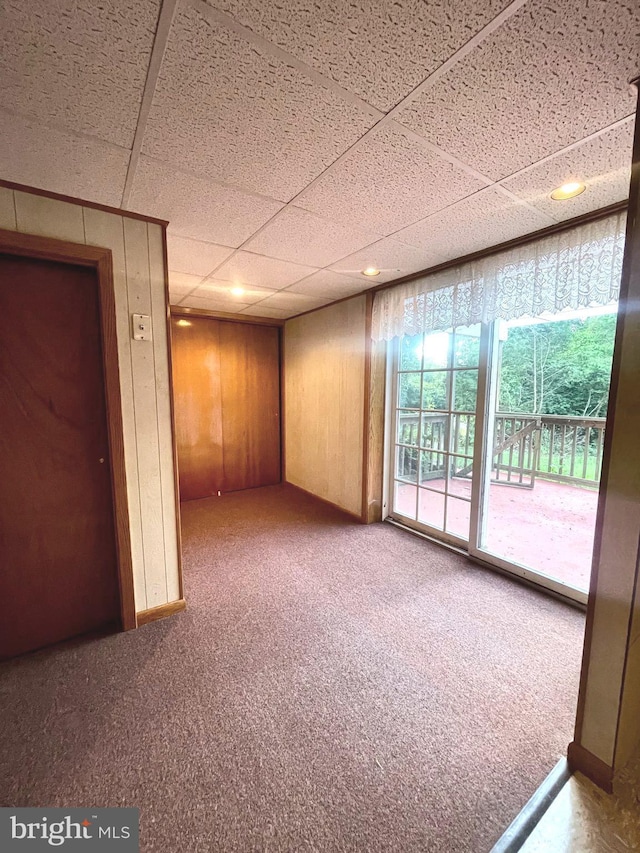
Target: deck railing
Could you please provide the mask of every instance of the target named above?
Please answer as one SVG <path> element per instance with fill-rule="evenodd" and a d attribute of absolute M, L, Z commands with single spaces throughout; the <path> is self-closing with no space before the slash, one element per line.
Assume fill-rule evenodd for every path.
<path fill-rule="evenodd" d="M 601 472 L 605 418 L 583 418 L 571 416 L 498 412 L 495 417 L 494 444 L 492 478 L 497 482 L 515 485 L 533 487 L 536 477 L 558 481 L 594 486 L 598 485 Z M 412 413 L 399 413 L 397 442 L 398 446 L 397 476 L 414 481 L 420 464 L 420 482 L 444 477 L 446 461 L 444 450 L 455 455 L 449 457 L 450 476 L 466 477 L 470 475 L 475 436 L 475 413 Z M 419 428 L 422 416 L 422 435 Z"/>

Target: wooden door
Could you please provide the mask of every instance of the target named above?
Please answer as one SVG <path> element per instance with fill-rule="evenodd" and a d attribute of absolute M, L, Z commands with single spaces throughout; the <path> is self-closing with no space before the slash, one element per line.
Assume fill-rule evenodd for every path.
<path fill-rule="evenodd" d="M 280 399 L 279 332 L 277 328 L 190 316 L 186 318 L 172 317 L 173 379 L 181 500 L 190 500 L 224 492 L 280 483 Z"/>
<path fill-rule="evenodd" d="M 0 254 L 0 617 L 0 657 L 9 657 L 118 622 L 119 594 L 103 370 L 97 272 L 92 268 Z"/>

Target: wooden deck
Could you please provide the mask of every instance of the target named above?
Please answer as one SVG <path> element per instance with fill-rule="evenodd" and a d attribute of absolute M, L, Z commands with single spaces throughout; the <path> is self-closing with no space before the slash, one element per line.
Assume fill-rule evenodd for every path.
<path fill-rule="evenodd" d="M 519 563 L 586 591 L 589 584 L 598 493 L 595 488 L 545 480 L 537 476 L 534 488 L 523 488 L 495 483 L 491 484 L 486 549 L 498 556 Z M 396 503 L 398 510 L 413 518 L 415 513 L 415 486 L 402 484 L 399 488 Z M 461 501 L 450 501 L 450 518 L 459 530 L 468 527 L 468 504 Z M 427 522 L 439 500 L 433 493 L 421 489 L 419 517 Z M 451 482 L 457 494 L 470 497 L 471 481 L 455 479 Z M 431 480 L 428 484 L 430 488 L 443 488 L 445 481 Z"/>

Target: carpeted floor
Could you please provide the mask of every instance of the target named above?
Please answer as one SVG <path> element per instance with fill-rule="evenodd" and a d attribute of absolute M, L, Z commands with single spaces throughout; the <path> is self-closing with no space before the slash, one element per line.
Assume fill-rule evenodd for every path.
<path fill-rule="evenodd" d="M 141 809 L 142 851 L 183 851 L 435 851 L 482 853 L 491 846 L 564 751 L 572 735 L 584 619 L 580 612 L 470 564 L 463 558 L 386 524 L 364 527 L 290 487 L 278 486 L 189 503 L 182 508 L 187 612 L 132 632 L 36 653 L 0 666 L 0 805 L 137 806 Z"/>

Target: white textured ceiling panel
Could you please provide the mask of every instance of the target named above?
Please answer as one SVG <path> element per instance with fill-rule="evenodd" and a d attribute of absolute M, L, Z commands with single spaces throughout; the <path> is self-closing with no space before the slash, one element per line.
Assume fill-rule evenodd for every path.
<path fill-rule="evenodd" d="M 177 170 L 167 165 L 141 157 L 137 170 L 128 208 L 169 220 L 171 234 L 220 244 L 236 248 L 281 209 L 282 205 L 270 199 L 243 192 L 237 189 L 212 183 Z"/>
<path fill-rule="evenodd" d="M 301 313 L 328 304 L 331 300 L 293 292 L 289 291 L 280 291 L 270 296 L 256 305 L 256 309 L 263 308 L 269 308 L 290 310 L 296 313 Z"/>
<path fill-rule="evenodd" d="M 160 7 L 159 0 L 26 0 L 4 0 L 0 6 L 0 106 L 48 121 L 53 121 L 125 147 L 132 145 Z"/>
<path fill-rule="evenodd" d="M 315 268 L 259 255 L 243 251 L 239 251 L 215 271 L 215 279 L 227 281 L 240 285 L 248 284 L 271 288 L 277 290 L 284 288 L 315 272 Z"/>
<path fill-rule="evenodd" d="M 427 247 L 442 261 L 449 260 L 496 245 L 500 243 L 549 226 L 553 222 L 548 216 L 512 199 L 494 188 L 487 189 L 397 233 L 395 237 L 413 245 Z"/>
<path fill-rule="evenodd" d="M 629 194 L 633 136 L 633 123 L 628 121 L 625 125 L 595 138 L 566 153 L 558 155 L 518 176 L 504 181 L 504 186 L 521 198 L 532 204 L 550 216 L 559 221 L 626 199 Z M 569 180 L 576 180 L 586 184 L 587 190 L 580 195 L 565 201 L 555 201 L 550 198 L 550 191 Z"/>
<path fill-rule="evenodd" d="M 182 298 L 199 286 L 203 278 L 202 276 L 194 275 L 173 271 L 169 271 L 168 275 L 170 296 L 173 298 Z"/>
<path fill-rule="evenodd" d="M 380 275 L 373 277 L 362 277 L 363 285 L 361 289 L 374 286 L 379 283 L 390 281 L 413 272 L 421 270 L 440 262 L 442 258 L 429 247 L 417 247 L 408 245 L 393 238 L 385 238 L 333 264 L 332 270 L 346 274 L 356 275 L 362 270 L 371 266 L 380 269 Z"/>
<path fill-rule="evenodd" d="M 286 201 L 302 189 L 374 123 L 372 116 L 354 107 L 334 92 L 277 59 L 267 56 L 229 29 L 209 23 L 196 9 L 182 8 L 172 28 L 146 129 L 143 152 L 208 176 Z"/>
<path fill-rule="evenodd" d="M 67 195 L 79 197 L 115 207 L 120 207 L 129 159 L 129 151 L 95 138 L 73 135 L 64 131 L 41 126 L 37 121 L 6 113 L 0 113 L 0 121 L 2 128 L 0 135 L 0 176 L 4 179 Z"/>
<path fill-rule="evenodd" d="M 502 178 L 632 113 L 636 104 L 627 82 L 640 71 L 640 4 L 635 0 L 564 0 L 555 4 L 544 0 L 531 0 L 499 29 L 400 113 L 399 120 L 441 147 L 495 180 Z"/>
<path fill-rule="evenodd" d="M 249 241 L 244 248 L 250 251 L 316 267 L 323 267 L 375 240 L 375 235 L 354 227 L 327 220 L 294 206 L 285 209 L 258 234 Z"/>
<path fill-rule="evenodd" d="M 254 316 L 261 316 L 270 319 L 284 319 L 295 315 L 295 310 L 276 309 L 264 307 L 261 306 L 261 304 L 257 304 L 244 309 L 238 313 Z"/>
<path fill-rule="evenodd" d="M 168 252 L 168 262 L 169 270 L 203 276 L 207 275 L 233 253 L 233 248 L 182 237 L 169 232 L 167 236 Z"/>
<path fill-rule="evenodd" d="M 289 291 L 320 297 L 335 299 L 340 299 L 360 292 L 370 285 L 370 281 L 362 277 L 360 279 L 338 273 L 328 269 L 323 269 L 289 287 Z"/>
<path fill-rule="evenodd" d="M 298 198 L 296 204 L 326 217 L 359 224 L 371 231 L 388 234 L 436 211 L 484 187 L 486 183 L 453 166 L 414 137 L 404 134 L 400 126 L 391 124 L 383 127 L 369 135 L 358 147 Z"/>
<path fill-rule="evenodd" d="M 271 295 L 276 293 L 277 291 L 273 289 L 250 286 L 242 288 L 242 294 L 237 294 L 232 292 L 233 284 L 227 281 L 220 281 L 216 279 L 207 279 L 201 283 L 198 287 L 191 295 L 198 298 L 224 300 L 230 303 L 242 303 L 250 305 Z"/>
<path fill-rule="evenodd" d="M 182 299 L 178 304 L 182 307 L 188 307 L 196 309 L 202 309 L 214 311 L 223 311 L 229 313 L 236 313 L 243 309 L 248 307 L 248 304 L 240 302 L 232 297 L 228 298 L 224 295 L 214 294 L 205 297 L 190 295 Z"/>
<path fill-rule="evenodd" d="M 239 22 L 383 111 L 390 109 L 494 17 L 508 4 L 508 0 L 429 0 L 305 0 L 284 0 L 280 3 L 261 0 L 206 0 L 212 5 L 230 14 Z"/>

